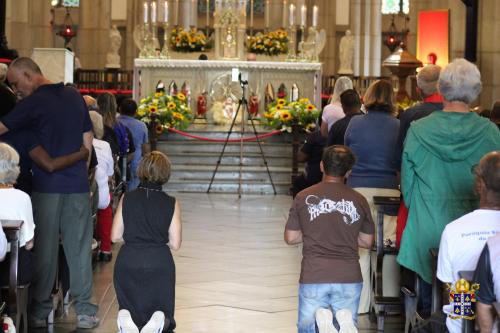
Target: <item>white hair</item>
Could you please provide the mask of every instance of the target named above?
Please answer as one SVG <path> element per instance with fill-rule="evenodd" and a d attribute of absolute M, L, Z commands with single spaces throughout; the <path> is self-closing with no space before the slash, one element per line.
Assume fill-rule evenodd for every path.
<path fill-rule="evenodd" d="M 332 97 L 332 102 L 335 102 L 340 101 L 340 95 L 345 91 L 351 89 L 353 89 L 353 85 L 352 81 L 349 77 L 345 76 L 340 76 L 336 81 L 334 87 L 334 91 Z"/>
<path fill-rule="evenodd" d="M 0 184 L 10 185 L 15 184 L 20 172 L 19 163 L 19 156 L 16 150 L 12 147 L 6 143 L 0 142 Z"/>
<path fill-rule="evenodd" d="M 481 75 L 476 65 L 462 58 L 454 60 L 441 71 L 438 85 L 439 91 L 445 100 L 450 102 L 457 101 L 463 102 L 470 105 L 478 96 L 482 88 Z"/>
<path fill-rule="evenodd" d="M 91 110 L 90 112 L 89 110 L 89 115 L 92 123 L 93 129 L 94 134 L 97 139 L 102 139 L 102 138 L 104 134 L 103 117 L 96 111 Z"/>
<path fill-rule="evenodd" d="M 439 66 L 430 64 L 425 66 L 418 74 L 416 78 L 417 78 L 417 84 L 418 88 L 422 91 L 422 94 L 426 97 L 434 94 L 438 92 L 438 83 L 441 67 Z"/>
<path fill-rule="evenodd" d="M 2 63 L 0 63 L 0 82 L 4 82 L 5 80 L 7 75 L 8 67 L 6 64 Z"/>

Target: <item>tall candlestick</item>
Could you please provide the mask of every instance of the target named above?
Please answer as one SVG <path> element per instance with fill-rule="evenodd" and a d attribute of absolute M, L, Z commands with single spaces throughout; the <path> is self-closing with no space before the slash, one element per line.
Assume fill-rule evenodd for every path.
<path fill-rule="evenodd" d="M 152 23 L 156 23 L 156 3 L 154 0 L 151 5 L 151 21 Z"/>
<path fill-rule="evenodd" d="M 282 26 L 283 28 L 287 27 L 287 0 L 283 0 L 282 13 Z"/>
<path fill-rule="evenodd" d="M 148 22 L 148 3 L 146 2 L 144 2 L 143 7 L 143 19 L 145 24 L 149 23 Z"/>
<path fill-rule="evenodd" d="M 210 20 L 209 16 L 210 12 L 210 1 L 208 0 L 206 0 L 206 25 L 208 28 L 210 24 L 209 20 Z M 207 36 L 208 34 L 208 29 L 207 31 Z"/>
<path fill-rule="evenodd" d="M 163 22 L 166 23 L 168 22 L 169 12 L 168 5 L 168 1 L 166 0 L 164 2 L 164 18 Z"/>
<path fill-rule="evenodd" d="M 270 1 L 268 0 L 266 0 L 265 13 L 265 28 L 268 29 L 269 27 L 270 10 Z"/>
<path fill-rule="evenodd" d="M 179 11 L 179 0 L 175 0 L 174 5 L 174 25 L 176 26 L 178 25 Z"/>
<path fill-rule="evenodd" d="M 318 15 L 318 6 L 316 5 L 314 6 L 313 7 L 313 11 L 312 26 L 316 28 L 317 27 Z"/>
<path fill-rule="evenodd" d="M 290 26 L 294 26 L 295 22 L 295 8 L 294 4 L 290 4 L 289 13 L 289 24 Z"/>
<path fill-rule="evenodd" d="M 307 7 L 304 5 L 302 5 L 301 10 L 301 26 L 305 27 L 307 22 Z"/>
<path fill-rule="evenodd" d="M 250 28 L 253 29 L 254 23 L 254 0 L 250 0 Z"/>

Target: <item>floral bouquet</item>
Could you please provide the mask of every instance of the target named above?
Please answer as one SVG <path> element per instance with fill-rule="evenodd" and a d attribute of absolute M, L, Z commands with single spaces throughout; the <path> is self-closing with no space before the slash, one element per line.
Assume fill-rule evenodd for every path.
<path fill-rule="evenodd" d="M 249 36 L 247 42 L 247 46 L 248 52 L 258 54 L 266 54 L 272 56 L 274 55 L 285 54 L 288 52 L 288 43 L 289 41 L 287 32 L 283 30 L 279 29 L 280 30 L 273 31 L 263 34 L 259 33 L 254 36 Z"/>
<path fill-rule="evenodd" d="M 278 98 L 278 99 L 269 104 L 268 105 L 268 111 L 264 113 L 265 124 L 269 127 L 277 129 L 284 129 L 291 133 L 292 125 L 297 125 L 302 128 L 307 132 L 313 131 L 320 113 L 316 106 L 310 102 L 308 98 L 302 98 L 295 102 L 288 102 L 283 98 Z"/>
<path fill-rule="evenodd" d="M 149 126 L 155 126 L 154 130 L 159 135 L 167 128 L 174 128 L 182 130 L 186 129 L 192 121 L 193 117 L 189 106 L 188 107 L 186 96 L 181 92 L 180 92 L 173 96 L 167 95 L 161 91 L 159 92 L 153 93 L 140 101 L 137 113 L 137 118 Z"/>
<path fill-rule="evenodd" d="M 211 47 L 204 33 L 193 28 L 189 30 L 185 30 L 181 27 L 172 29 L 170 39 L 170 46 L 173 51 L 182 52 L 199 52 L 211 48 Z"/>

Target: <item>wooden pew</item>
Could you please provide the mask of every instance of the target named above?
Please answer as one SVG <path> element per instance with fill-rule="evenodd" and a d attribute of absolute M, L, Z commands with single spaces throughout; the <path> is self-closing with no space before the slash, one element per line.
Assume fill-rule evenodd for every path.
<path fill-rule="evenodd" d="M 1 220 L 2 227 L 7 239 L 10 244 L 10 261 L 9 286 L 2 286 L 2 289 L 8 289 L 8 304 L 9 312 L 15 324 L 17 332 L 20 332 L 21 318 L 23 321 L 23 331 L 21 332 L 27 333 L 28 329 L 27 320 L 27 312 L 28 292 L 29 284 L 25 285 L 18 285 L 18 271 L 19 239 L 20 231 L 23 221 L 11 220 Z"/>
<path fill-rule="evenodd" d="M 378 206 L 377 218 L 376 253 L 377 256 L 376 263 L 375 282 L 373 287 L 374 291 L 374 302 L 378 309 L 376 314 L 377 320 L 377 331 L 384 331 L 384 323 L 387 310 L 391 307 L 400 307 L 403 305 L 403 301 L 401 297 L 389 297 L 383 296 L 383 277 L 382 275 L 384 256 L 388 254 L 393 255 L 397 255 L 397 249 L 394 247 L 384 246 L 383 232 L 384 228 L 383 226 L 384 214 L 387 208 L 395 208 L 400 206 L 400 197 L 373 196 L 374 205 Z"/>

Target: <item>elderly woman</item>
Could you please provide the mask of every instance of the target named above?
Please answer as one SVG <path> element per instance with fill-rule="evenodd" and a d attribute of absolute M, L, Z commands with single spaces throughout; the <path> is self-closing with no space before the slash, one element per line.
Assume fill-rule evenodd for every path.
<path fill-rule="evenodd" d="M 442 111 L 435 111 L 430 115 L 415 122 L 409 128 L 403 151 L 401 177 L 401 187 L 404 200 L 410 210 L 406 227 L 403 234 L 398 259 L 400 264 L 415 272 L 426 282 L 430 284 L 432 280 L 432 269 L 429 249 L 438 248 L 442 231 L 448 223 L 477 208 L 478 202 L 473 190 L 473 175 L 470 170 L 486 153 L 500 149 L 500 133 L 497 127 L 491 122 L 470 111 L 470 105 L 478 96 L 481 90 L 481 76 L 478 67 L 464 59 L 456 59 L 441 71 L 438 84 L 439 90 L 444 99 Z"/>
<path fill-rule="evenodd" d="M 32 262 L 32 255 L 31 250 L 34 244 L 34 232 L 35 226 L 33 220 L 33 215 L 30 197 L 22 191 L 13 187 L 20 172 L 19 165 L 19 156 L 15 149 L 5 143 L 0 143 L 0 219 L 15 220 L 21 220 L 24 222 L 20 230 L 19 249 L 18 283 L 25 284 L 31 281 L 33 273 Z M 8 284 L 9 278 L 9 255 L 6 260 L 0 264 L 0 285 L 4 285 Z"/>
<path fill-rule="evenodd" d="M 395 118 L 395 107 L 393 97 L 393 88 L 391 82 L 384 80 L 378 80 L 371 84 L 364 95 L 364 104 L 368 114 L 352 118 L 346 130 L 344 138 L 345 145 L 353 151 L 357 160 L 347 181 L 348 185 L 354 188 L 367 199 L 372 213 L 373 220 L 376 221 L 377 210 L 373 203 L 373 196 L 399 196 L 398 183 L 395 164 L 393 159 L 399 130 L 399 120 Z M 365 313 L 369 311 L 371 289 L 370 284 L 370 250 L 360 249 L 360 263 L 364 280 L 359 309 L 359 313 Z M 399 268 L 395 267 L 392 274 L 384 274 L 384 296 L 399 296 L 398 277 Z M 396 218 L 387 216 L 384 220 L 384 239 L 395 240 Z M 392 266 L 396 266 L 394 260 Z"/>
<path fill-rule="evenodd" d="M 349 89 L 353 89 L 353 84 L 350 78 L 345 76 L 340 76 L 335 83 L 333 95 L 332 95 L 330 104 L 326 106 L 323 110 L 322 117 L 321 132 L 322 136 L 326 139 L 328 137 L 328 133 L 331 127 L 337 120 L 342 119 L 345 115 L 340 101 L 340 97 L 343 92 Z"/>
<path fill-rule="evenodd" d="M 161 332 L 164 324 L 167 331 L 172 331 L 175 327 L 174 315 L 175 293 L 175 266 L 172 255 L 170 250 L 179 250 L 181 243 L 181 227 L 180 206 L 177 200 L 162 191 L 162 186 L 168 181 L 170 174 L 170 163 L 166 155 L 156 150 L 144 156 L 139 164 L 137 173 L 141 182 L 138 188 L 130 192 L 125 193 L 120 200 L 113 223 L 112 232 L 112 241 L 120 241 L 123 237 L 124 243 L 117 257 L 114 273 L 114 285 L 120 310 L 118 317 L 118 324 L 121 332 Z"/>

